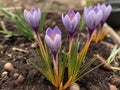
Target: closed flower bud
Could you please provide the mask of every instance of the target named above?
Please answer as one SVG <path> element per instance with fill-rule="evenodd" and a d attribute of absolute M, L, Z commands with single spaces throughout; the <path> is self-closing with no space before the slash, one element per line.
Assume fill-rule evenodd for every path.
<path fill-rule="evenodd" d="M 78 11 L 75 15 L 75 12 L 73 10 L 69 10 L 67 14 L 66 14 L 64 17 L 62 13 L 62 21 L 70 37 L 72 37 L 76 29 L 76 28 L 78 25 L 80 21 L 80 15 Z"/>
<path fill-rule="evenodd" d="M 33 28 L 36 33 L 38 33 L 39 24 L 41 17 L 41 13 L 40 9 L 37 9 L 33 7 L 33 9 L 32 7 L 30 11 L 29 11 L 25 9 L 24 12 L 24 17 L 27 23 Z"/>
<path fill-rule="evenodd" d="M 84 11 L 84 18 L 89 31 L 89 39 L 91 37 L 94 30 L 100 22 L 102 20 L 103 14 L 102 10 L 100 10 L 95 6 L 93 9 L 92 7 L 86 8 L 85 6 Z"/>
<path fill-rule="evenodd" d="M 101 25 L 102 27 L 105 21 L 106 21 L 110 14 L 112 10 L 112 9 L 111 5 L 105 6 L 107 5 L 104 4 L 100 5 L 100 7 L 101 11 L 102 9 L 103 15 L 102 19 L 100 23 L 101 23 Z M 98 5 L 99 7 L 99 4 Z"/>

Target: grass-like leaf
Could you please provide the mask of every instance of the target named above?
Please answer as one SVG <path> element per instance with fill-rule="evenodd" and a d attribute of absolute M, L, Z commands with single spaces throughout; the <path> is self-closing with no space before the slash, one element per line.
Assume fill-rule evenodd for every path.
<path fill-rule="evenodd" d="M 72 48 L 69 54 L 68 55 L 68 67 L 69 71 L 68 69 L 69 73 L 69 78 L 72 74 L 73 76 L 74 70 L 75 72 L 75 68 L 77 61 L 77 56 L 79 47 L 79 43 L 78 42 L 74 42 L 76 43 L 72 44 Z"/>
<path fill-rule="evenodd" d="M 59 55 L 59 77 L 61 80 L 62 81 L 63 81 L 65 69 L 67 57 L 68 56 L 63 53 L 62 54 L 62 50 L 60 50 Z"/>
<path fill-rule="evenodd" d="M 0 7 L 0 12 L 9 19 L 14 22 L 15 22 L 16 26 L 17 30 L 18 28 L 19 34 L 18 36 L 25 36 L 30 38 L 34 38 L 33 31 L 31 27 L 27 24 L 23 17 L 23 13 L 17 10 L 16 9 L 17 14 L 16 15 L 3 9 Z M 14 33 L 12 32 L 13 34 L 10 35 L 14 35 Z"/>
<path fill-rule="evenodd" d="M 118 52 L 120 52 L 120 48 L 119 47 L 118 49 L 116 44 L 112 51 L 110 55 L 107 60 L 107 63 L 111 64 L 110 63 L 114 61 L 112 60 L 114 60 L 116 55 L 117 55 Z"/>

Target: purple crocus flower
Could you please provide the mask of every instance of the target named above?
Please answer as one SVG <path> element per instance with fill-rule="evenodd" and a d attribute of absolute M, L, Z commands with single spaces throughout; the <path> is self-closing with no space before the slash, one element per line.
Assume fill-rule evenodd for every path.
<path fill-rule="evenodd" d="M 102 27 L 105 21 L 106 21 L 110 14 L 112 10 L 112 9 L 111 5 L 106 6 L 105 4 L 99 5 L 98 3 L 98 7 L 100 7 L 100 9 L 101 9 L 103 13 L 103 17 L 100 23 L 101 25 Z"/>
<path fill-rule="evenodd" d="M 92 7 L 86 8 L 85 6 L 84 11 L 84 18 L 89 31 L 89 39 L 91 37 L 94 30 L 100 22 L 103 16 L 103 14 L 102 10 L 99 10 L 96 5 L 93 9 Z"/>
<path fill-rule="evenodd" d="M 54 27 L 53 31 L 51 28 L 47 28 L 45 38 L 47 44 L 51 50 L 54 55 L 58 52 L 58 50 L 61 40 L 61 33 L 60 29 L 56 26 L 57 27 Z"/>
<path fill-rule="evenodd" d="M 38 32 L 39 24 L 41 17 L 41 13 L 40 9 L 35 9 L 37 8 L 32 7 L 30 11 L 29 11 L 25 9 L 24 12 L 24 17 L 28 24 L 34 29 L 37 34 Z"/>
<path fill-rule="evenodd" d="M 70 37 L 72 37 L 74 33 L 76 28 L 78 25 L 80 21 L 80 15 L 78 11 L 75 15 L 75 12 L 73 10 L 69 10 L 67 14 L 64 16 L 62 13 L 62 21 Z"/>

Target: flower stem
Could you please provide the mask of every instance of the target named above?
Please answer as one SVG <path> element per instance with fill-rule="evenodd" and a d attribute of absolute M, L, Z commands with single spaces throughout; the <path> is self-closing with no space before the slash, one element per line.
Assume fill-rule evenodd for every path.
<path fill-rule="evenodd" d="M 70 38 L 69 49 L 68 53 L 68 57 L 69 58 L 70 58 L 71 52 L 72 47 L 74 39 L 72 38 Z M 68 58 L 68 75 L 68 79 L 71 75 L 71 68 L 70 61 Z"/>
<path fill-rule="evenodd" d="M 56 86 L 59 87 L 60 83 L 59 75 L 58 71 L 59 73 L 58 62 L 58 54 L 53 54 L 53 62 L 54 68 L 55 80 Z"/>
<path fill-rule="evenodd" d="M 38 46 L 39 44 L 40 51 L 44 59 L 46 60 L 46 53 L 41 39 L 39 35 L 40 34 L 36 34 L 37 38 Z"/>
<path fill-rule="evenodd" d="M 64 90 L 69 87 L 72 83 L 72 76 L 71 76 L 66 83 L 63 88 L 63 90 Z"/>

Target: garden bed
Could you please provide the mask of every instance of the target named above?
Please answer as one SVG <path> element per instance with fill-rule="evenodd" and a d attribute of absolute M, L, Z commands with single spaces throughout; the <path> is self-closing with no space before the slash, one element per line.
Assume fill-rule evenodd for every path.
<path fill-rule="evenodd" d="M 10 72 L 9 71 L 7 77 L 2 78 L 1 76 L 0 79 L 0 90 L 56 90 L 56 89 L 40 72 L 29 63 L 35 61 L 35 56 L 31 53 L 36 50 L 34 41 L 31 40 L 26 37 L 6 37 L 5 35 L 1 34 L 0 35 L 0 75 L 5 71 L 4 66 L 5 63 L 10 62 L 12 63 L 15 68 L 17 73 L 24 76 L 26 78 L 22 81 L 24 82 L 17 82 L 15 78 L 13 76 L 14 73 Z M 116 88 L 120 88 L 120 79 L 119 74 L 120 76 L 120 71 L 117 71 L 107 70 L 101 67 L 100 67 L 88 74 L 83 78 L 79 81 L 77 81 L 78 85 L 80 86 L 80 90 L 112 90 L 114 89 L 110 89 L 111 85 L 111 78 L 114 76 L 118 76 L 117 78 L 119 79 L 119 83 Z M 106 59 L 110 54 L 113 47 L 115 43 L 114 43 L 109 35 L 107 35 L 104 40 L 98 43 L 96 43 L 92 42 L 91 44 L 84 63 L 88 62 L 90 59 L 94 57 L 94 55 L 98 54 Z M 56 24 L 61 29 L 62 33 L 62 38 L 67 37 L 67 35 L 64 27 L 62 24 L 61 17 L 62 16 L 56 13 L 49 13 L 47 17 L 47 19 L 44 26 L 44 33 L 47 27 L 54 27 Z M 15 33 L 18 33 L 17 29 L 14 27 L 14 23 L 4 17 L 1 17 L 1 18 L 5 23 L 7 30 L 12 31 Z M 86 34 L 87 30 L 78 31 L 77 29 L 77 31 L 75 35 L 76 38 L 79 34 L 79 38 L 81 39 L 81 44 L 84 44 L 87 38 L 85 37 L 87 36 Z M 119 58 L 120 57 L 116 58 L 112 64 L 114 66 L 117 64 L 119 67 L 120 62 Z M 96 65 L 100 64 L 99 60 L 96 60 L 90 67 L 89 69 L 96 66 Z"/>

